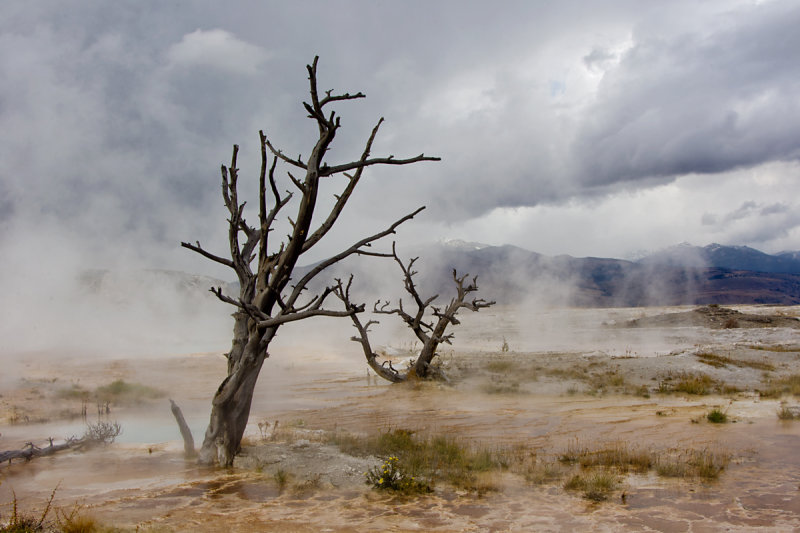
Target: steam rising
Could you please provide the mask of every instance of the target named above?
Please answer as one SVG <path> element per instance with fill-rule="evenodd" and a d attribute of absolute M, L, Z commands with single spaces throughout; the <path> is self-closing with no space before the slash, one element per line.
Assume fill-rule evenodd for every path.
<path fill-rule="evenodd" d="M 320 255 L 336 252 L 359 236 L 423 204 L 429 209 L 396 235 L 402 250 L 447 237 L 515 246 L 551 255 L 620 257 L 688 240 L 756 245 L 766 250 L 799 249 L 798 126 L 796 53 L 800 12 L 792 2 L 673 2 L 631 6 L 625 1 L 607 2 L 586 18 L 584 6 L 572 2 L 544 3 L 517 2 L 510 8 L 488 12 L 484 3 L 448 1 L 422 6 L 352 1 L 313 9 L 291 3 L 264 3 L 242 12 L 206 1 L 178 7 L 149 1 L 123 6 L 99 3 L 7 0 L 0 26 L 0 162 L 0 332 L 2 361 L 30 351 L 121 354 L 228 349 L 229 310 L 205 291 L 203 279 L 190 289 L 164 271 L 181 271 L 228 282 L 231 274 L 178 247 L 180 240 L 200 240 L 209 250 L 226 251 L 224 212 L 219 197 L 219 164 L 230 159 L 230 145 L 240 143 L 241 188 L 253 207 L 258 164 L 257 131 L 262 128 L 285 153 L 308 155 L 312 131 L 300 103 L 307 90 L 303 66 L 319 53 L 322 87 L 368 94 L 361 106 L 342 105 L 343 129 L 330 153 L 331 161 L 356 158 L 378 116 L 386 118 L 375 152 L 438 154 L 444 162 L 435 168 L 385 169 L 366 175 Z M 452 265 L 447 254 L 418 248 L 423 290 L 446 293 L 452 266 L 479 277 L 480 297 L 537 308 L 580 305 L 600 296 L 580 284 L 581 273 L 559 258 L 537 262 L 510 248 L 507 252 L 515 270 L 495 272 L 486 264 Z M 362 301 L 403 296 L 396 271 L 372 265 L 354 269 Z M 606 305 L 657 303 L 676 286 L 638 281 Z M 688 278 L 675 299 L 692 293 L 694 280 Z M 664 279 L 644 270 L 641 279 Z"/>

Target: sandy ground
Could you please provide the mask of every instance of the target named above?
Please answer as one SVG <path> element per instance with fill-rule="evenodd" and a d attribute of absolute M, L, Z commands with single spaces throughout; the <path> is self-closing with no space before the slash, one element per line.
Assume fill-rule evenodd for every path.
<path fill-rule="evenodd" d="M 571 531 L 575 530 L 706 531 L 793 531 L 800 527 L 800 456 L 800 422 L 778 420 L 777 409 L 797 406 L 796 397 L 765 398 L 760 395 L 785 376 L 800 374 L 800 335 L 792 322 L 800 308 L 737 307 L 742 314 L 788 318 L 788 323 L 726 328 L 696 320 L 693 308 L 534 311 L 507 308 L 465 317 L 455 344 L 440 355 L 451 383 L 388 385 L 369 374 L 354 348 L 346 344 L 288 343 L 265 364 L 255 400 L 245 450 L 232 471 L 203 469 L 181 459 L 182 446 L 165 397 L 130 405 L 112 405 L 107 417 L 121 421 L 124 433 L 115 444 L 89 452 L 64 454 L 0 467 L 0 517 L 8 515 L 12 488 L 23 505 L 37 510 L 58 485 L 56 504 L 66 508 L 78 504 L 103 523 L 168 531 L 378 531 Z M 611 500 L 597 505 L 562 487 L 564 481 L 534 486 L 515 472 L 500 472 L 491 480 L 495 490 L 479 494 L 438 485 L 434 494 L 409 498 L 375 492 L 365 485 L 363 473 L 381 460 L 374 457 L 350 457 L 326 442 L 331 431 L 365 434 L 401 428 L 424 435 L 451 434 L 468 443 L 501 447 L 521 446 L 553 459 L 570 446 L 622 443 L 660 450 L 710 449 L 729 453 L 733 460 L 717 481 L 660 478 L 652 473 L 629 475 Z M 216 353 L 89 360 L 78 355 L 28 354 L 12 361 L 0 381 L 0 451 L 83 432 L 82 400 L 65 396 L 64 390 L 79 387 L 90 390 L 119 378 L 165 391 L 181 404 L 198 441 L 202 436 L 211 396 L 224 372 L 224 358 Z M 668 391 L 687 376 L 702 374 L 711 378 L 711 394 L 699 396 Z M 384 351 L 400 365 L 413 342 L 389 341 Z M 732 423 L 711 425 L 704 417 L 712 407 L 726 411 Z M 97 419 L 96 406 L 88 405 L 88 421 Z"/>

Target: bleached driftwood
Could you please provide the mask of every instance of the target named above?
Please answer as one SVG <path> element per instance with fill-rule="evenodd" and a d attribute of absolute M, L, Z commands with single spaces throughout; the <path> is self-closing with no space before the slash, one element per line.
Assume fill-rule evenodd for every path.
<path fill-rule="evenodd" d="M 170 399 L 171 409 L 172 413 L 175 418 L 180 430 L 184 443 L 184 453 L 186 458 L 189 459 L 196 457 L 196 453 L 193 436 L 180 408 L 174 400 Z"/>
<path fill-rule="evenodd" d="M 14 450 L 0 451 L 0 464 L 8 464 L 17 459 L 28 461 L 38 457 L 48 456 L 64 450 L 86 447 L 98 444 L 112 442 L 121 432 L 121 426 L 116 422 L 99 422 L 95 424 L 90 424 L 82 437 L 69 437 L 64 443 L 55 444 L 53 438 L 49 438 L 49 444 L 42 447 L 36 445 L 31 442 L 26 443 L 22 449 Z"/>

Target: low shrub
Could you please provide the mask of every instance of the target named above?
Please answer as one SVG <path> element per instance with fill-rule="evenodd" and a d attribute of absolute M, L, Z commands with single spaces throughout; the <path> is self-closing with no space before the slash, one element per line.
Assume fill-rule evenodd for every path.
<path fill-rule="evenodd" d="M 726 423 L 728 420 L 727 414 L 719 409 L 715 408 L 710 411 L 706 416 L 707 420 L 712 423 L 719 424 Z"/>
<path fill-rule="evenodd" d="M 410 494 L 431 492 L 430 485 L 426 482 L 415 477 L 407 474 L 400 465 L 399 459 L 395 456 L 391 456 L 380 466 L 374 467 L 365 473 L 367 483 L 377 490 L 388 490 Z"/>

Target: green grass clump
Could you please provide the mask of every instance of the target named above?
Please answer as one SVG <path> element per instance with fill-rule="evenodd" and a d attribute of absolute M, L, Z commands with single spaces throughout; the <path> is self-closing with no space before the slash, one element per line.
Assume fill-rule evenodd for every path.
<path fill-rule="evenodd" d="M 95 390 L 95 396 L 98 401 L 106 401 L 118 404 L 139 404 L 146 400 L 162 398 L 167 395 L 162 391 L 139 383 L 131 383 L 118 379 L 107 385 L 99 387 Z"/>
<path fill-rule="evenodd" d="M 411 431 L 403 429 L 396 429 L 369 436 L 361 437 L 343 433 L 335 433 L 330 439 L 345 453 L 363 456 L 371 455 L 388 458 L 396 457 L 398 464 L 402 465 L 403 474 L 418 480 L 443 481 L 456 487 L 468 489 L 478 489 L 477 474 L 504 468 L 508 463 L 501 453 L 478 446 L 468 446 L 455 437 L 445 436 L 435 436 L 429 437 L 417 436 Z"/>
<path fill-rule="evenodd" d="M 706 416 L 707 420 L 712 423 L 719 424 L 726 423 L 728 420 L 727 414 L 719 409 L 715 408 L 710 411 Z"/>

